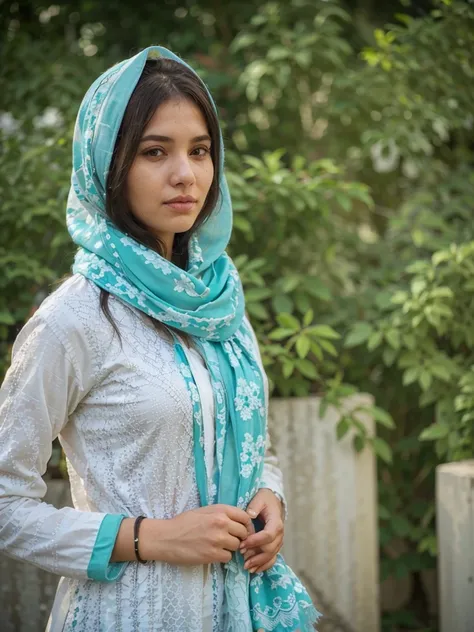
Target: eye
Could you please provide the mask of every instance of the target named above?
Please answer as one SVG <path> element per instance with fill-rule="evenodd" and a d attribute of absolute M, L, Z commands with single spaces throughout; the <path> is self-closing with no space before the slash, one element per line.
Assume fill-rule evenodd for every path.
<path fill-rule="evenodd" d="M 162 149 L 160 148 L 151 148 L 144 151 L 144 155 L 152 157 L 159 157 L 164 153 Z"/>
<path fill-rule="evenodd" d="M 198 147 L 194 149 L 192 153 L 195 155 L 196 155 L 201 158 L 205 157 L 206 155 L 210 154 L 210 149 L 207 147 L 203 147 L 205 146 L 201 147 Z M 195 152 L 200 152 L 196 154 Z"/>

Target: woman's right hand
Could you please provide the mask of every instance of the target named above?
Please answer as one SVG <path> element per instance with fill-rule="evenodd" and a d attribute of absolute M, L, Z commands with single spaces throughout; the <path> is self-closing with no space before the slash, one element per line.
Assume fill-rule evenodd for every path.
<path fill-rule="evenodd" d="M 156 521 L 152 520 L 143 522 L 142 529 L 146 528 L 144 523 L 149 522 L 147 541 L 148 545 L 154 549 L 149 558 L 175 565 L 194 565 L 214 563 L 224 563 L 230 561 L 232 556 L 231 552 L 239 549 L 242 540 L 254 532 L 253 524 L 249 515 L 244 510 L 228 505 L 218 504 L 184 512 L 172 519 Z M 150 531 L 154 529 L 154 537 Z"/>

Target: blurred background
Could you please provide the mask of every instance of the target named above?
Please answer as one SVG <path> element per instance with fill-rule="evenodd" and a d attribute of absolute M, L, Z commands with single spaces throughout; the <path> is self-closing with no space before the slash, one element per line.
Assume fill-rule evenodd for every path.
<path fill-rule="evenodd" d="M 149 2 L 74 0 L 52 4 L 34 1 L 0 2 L 1 55 L 0 130 L 0 378 L 8 366 L 12 342 L 22 324 L 71 265 L 74 249 L 65 228 L 65 203 L 69 187 L 73 125 L 81 98 L 92 81 L 108 67 L 153 43 L 167 46 L 190 63 L 207 83 L 218 106 L 226 144 L 227 175 L 234 202 L 235 227 L 230 249 L 243 279 L 249 313 L 258 335 L 275 398 L 321 397 L 321 417 L 329 404 L 342 410 L 336 429 L 338 440 L 351 433 L 355 451 L 374 450 L 378 468 L 378 525 L 383 632 L 437 630 L 435 502 L 434 471 L 438 464 L 474 456 L 474 5 L 471 1 L 281 0 L 167 0 Z M 341 402 L 359 392 L 371 394 L 376 404 L 369 409 L 377 425 L 377 435 L 371 434 L 355 413 L 346 414 Z M 51 476 L 62 476 L 59 450 L 51 462 Z M 395 602 L 383 596 L 386 592 L 399 594 Z"/>

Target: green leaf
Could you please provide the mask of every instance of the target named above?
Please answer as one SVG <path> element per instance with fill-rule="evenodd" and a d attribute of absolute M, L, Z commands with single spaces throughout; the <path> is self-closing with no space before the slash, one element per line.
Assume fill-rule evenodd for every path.
<path fill-rule="evenodd" d="M 286 338 L 288 338 L 294 334 L 294 330 L 293 329 L 285 328 L 277 328 L 271 332 L 268 337 L 272 340 L 282 340 Z"/>
<path fill-rule="evenodd" d="M 296 349 L 298 356 L 302 359 L 306 357 L 310 349 L 311 343 L 310 339 L 306 336 L 302 335 L 297 338 L 296 345 Z"/>
<path fill-rule="evenodd" d="M 423 390 L 423 391 L 427 391 L 430 387 L 432 383 L 432 376 L 430 372 L 426 370 L 423 370 L 420 375 L 419 378 L 419 382 Z"/>
<path fill-rule="evenodd" d="M 304 327 L 308 327 L 311 323 L 313 321 L 314 315 L 314 311 L 311 309 L 310 309 L 304 314 L 303 325 Z"/>
<path fill-rule="evenodd" d="M 382 341 L 382 339 L 383 335 L 381 331 L 374 331 L 370 336 L 368 340 L 367 346 L 369 351 L 372 351 L 378 347 Z"/>
<path fill-rule="evenodd" d="M 257 34 L 250 33 L 246 32 L 242 32 L 237 36 L 231 44 L 230 50 L 234 53 L 240 50 L 248 47 L 254 45 L 257 40 Z"/>
<path fill-rule="evenodd" d="M 363 450 L 365 446 L 366 440 L 364 436 L 360 434 L 357 434 L 354 438 L 353 443 L 354 449 L 355 449 L 357 453 L 359 453 Z"/>
<path fill-rule="evenodd" d="M 431 441 L 435 440 L 442 439 L 448 436 L 450 429 L 448 425 L 438 424 L 440 423 L 434 423 L 423 430 L 419 436 L 419 441 Z"/>
<path fill-rule="evenodd" d="M 452 290 L 448 287 L 439 287 L 432 290 L 431 289 L 430 296 L 433 298 L 450 298 L 448 299 L 454 298 L 454 295 Z"/>
<path fill-rule="evenodd" d="M 334 357 L 337 357 L 338 354 L 336 349 L 333 344 L 328 341 L 329 340 L 320 339 L 319 342 L 320 346 L 328 353 Z"/>
<path fill-rule="evenodd" d="M 346 434 L 350 428 L 350 424 L 347 418 L 345 417 L 341 417 L 341 418 L 337 424 L 336 429 L 336 435 L 338 440 L 341 440 Z"/>
<path fill-rule="evenodd" d="M 274 310 L 276 314 L 289 313 L 293 310 L 294 306 L 293 300 L 288 296 L 282 294 L 278 294 L 272 298 L 272 305 Z"/>
<path fill-rule="evenodd" d="M 392 329 L 385 332 L 385 338 L 390 345 L 393 349 L 398 350 L 400 347 L 400 335 L 399 331 L 395 329 Z"/>
<path fill-rule="evenodd" d="M 420 540 L 418 547 L 418 551 L 421 553 L 425 552 L 429 553 L 432 557 L 436 557 L 438 552 L 438 547 L 437 538 L 435 534 L 429 535 Z"/>
<path fill-rule="evenodd" d="M 338 203 L 346 212 L 350 212 L 350 211 L 352 207 L 352 202 L 351 198 L 346 195 L 346 194 L 338 192 L 335 192 L 335 197 Z"/>
<path fill-rule="evenodd" d="M 405 516 L 397 514 L 392 516 L 392 520 L 391 525 L 393 530 L 396 535 L 403 538 L 407 536 L 411 533 L 412 529 L 412 525 Z"/>
<path fill-rule="evenodd" d="M 316 338 L 339 339 L 340 335 L 331 327 L 327 325 L 316 325 L 307 328 L 306 333 Z"/>
<path fill-rule="evenodd" d="M 371 406 L 373 407 L 367 408 L 368 412 L 372 415 L 376 422 L 382 425 L 387 428 L 391 429 L 395 428 L 395 423 L 392 417 L 388 412 L 383 409 L 376 406 Z"/>
<path fill-rule="evenodd" d="M 408 299 L 408 295 L 406 292 L 402 291 L 398 291 L 393 295 L 391 300 L 393 304 L 402 304 L 406 303 Z"/>
<path fill-rule="evenodd" d="M 249 288 L 245 293 L 246 303 L 253 302 L 258 302 L 264 300 L 272 296 L 272 291 L 268 288 Z"/>
<path fill-rule="evenodd" d="M 432 363 L 430 364 L 430 368 L 432 375 L 443 381 L 448 382 L 451 380 L 452 374 L 448 368 L 444 365 Z"/>
<path fill-rule="evenodd" d="M 294 332 L 300 329 L 300 324 L 298 320 L 292 315 L 288 313 L 282 313 L 277 315 L 277 320 L 280 325 L 285 328 L 292 329 Z"/>
<path fill-rule="evenodd" d="M 319 410 L 319 416 L 321 420 L 325 418 L 329 406 L 329 402 L 326 398 L 322 398 L 320 403 Z"/>
<path fill-rule="evenodd" d="M 386 290 L 385 291 L 381 291 L 376 294 L 375 299 L 375 303 L 379 309 L 383 311 L 393 309 L 392 299 L 392 295 L 390 291 Z"/>
<path fill-rule="evenodd" d="M 359 322 L 354 325 L 349 333 L 345 339 L 344 346 L 350 348 L 357 346 L 365 342 L 373 332 L 373 327 L 369 323 L 363 322 Z"/>
<path fill-rule="evenodd" d="M 291 292 L 297 288 L 300 282 L 300 278 L 296 276 L 291 276 L 284 278 L 279 286 L 279 288 L 282 292 L 286 293 L 290 293 Z"/>
<path fill-rule="evenodd" d="M 268 311 L 266 309 L 262 304 L 258 303 L 247 303 L 246 307 L 250 315 L 256 317 L 257 319 L 267 321 L 269 317 Z"/>
<path fill-rule="evenodd" d="M 301 314 L 306 314 L 311 308 L 311 300 L 309 296 L 305 293 L 301 292 L 295 292 L 294 297 L 295 303 L 298 310 Z M 285 310 L 288 311 L 294 311 L 292 310 Z"/>
<path fill-rule="evenodd" d="M 404 372 L 403 377 L 403 385 L 407 386 L 408 385 L 412 384 L 414 382 L 418 379 L 419 371 L 420 371 L 419 367 L 410 367 Z"/>
<path fill-rule="evenodd" d="M 252 234 L 252 226 L 248 219 L 237 213 L 233 217 L 233 226 L 239 230 L 240 230 L 246 234 Z"/>
<path fill-rule="evenodd" d="M 329 289 L 325 285 L 318 281 L 313 279 L 305 285 L 306 291 L 312 296 L 319 299 L 328 302 L 331 298 L 331 294 Z"/>
<path fill-rule="evenodd" d="M 0 323 L 6 325 L 11 325 L 15 324 L 15 320 L 11 313 L 10 312 L 5 310 L 1 310 L 0 313 Z"/>
<path fill-rule="evenodd" d="M 390 447 L 386 441 L 379 437 L 374 437 L 372 440 L 372 444 L 375 454 L 385 462 L 388 464 L 392 464 L 392 451 Z"/>
<path fill-rule="evenodd" d="M 417 297 L 426 289 L 426 285 L 427 285 L 425 280 L 420 278 L 416 278 L 412 281 L 411 286 L 411 291 L 413 295 Z"/>
<path fill-rule="evenodd" d="M 314 380 L 318 378 L 319 376 L 318 372 L 314 364 L 310 360 L 306 359 L 300 359 L 296 361 L 296 366 L 303 376 L 309 379 Z"/>
<path fill-rule="evenodd" d="M 386 347 L 388 348 L 385 348 L 382 355 L 383 361 L 386 366 L 391 367 L 393 364 L 397 356 L 397 351 L 390 347 Z"/>
<path fill-rule="evenodd" d="M 289 378 L 292 374 L 294 370 L 295 366 L 293 362 L 292 361 L 284 360 L 282 370 L 283 375 L 285 378 Z"/>
<path fill-rule="evenodd" d="M 317 342 L 312 342 L 311 345 L 311 350 L 318 360 L 322 361 L 324 356 L 323 352 L 320 346 Z"/>
<path fill-rule="evenodd" d="M 432 259 L 434 266 L 438 266 L 442 263 L 448 261 L 452 256 L 451 252 L 444 250 L 446 251 L 439 251 L 433 254 Z"/>

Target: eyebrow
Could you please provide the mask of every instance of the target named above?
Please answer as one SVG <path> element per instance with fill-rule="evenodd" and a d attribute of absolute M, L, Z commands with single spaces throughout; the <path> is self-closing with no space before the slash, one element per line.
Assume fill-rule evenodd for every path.
<path fill-rule="evenodd" d="M 155 135 L 151 134 L 153 135 L 148 135 L 142 138 L 140 142 L 142 143 L 146 141 L 152 141 L 150 140 L 171 143 L 175 142 L 173 138 L 161 135 Z M 191 139 L 191 142 L 194 143 L 204 141 L 208 141 L 212 142 L 212 139 L 208 134 L 197 136 Z"/>

